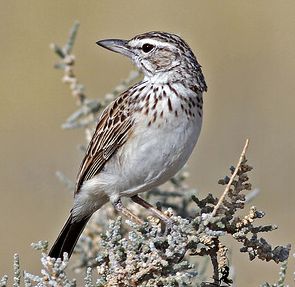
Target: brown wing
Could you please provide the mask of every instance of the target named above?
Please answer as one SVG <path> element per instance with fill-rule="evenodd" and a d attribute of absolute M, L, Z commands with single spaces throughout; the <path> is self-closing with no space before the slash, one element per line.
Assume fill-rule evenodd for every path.
<path fill-rule="evenodd" d="M 100 172 L 106 163 L 117 150 L 121 146 L 125 143 L 132 130 L 133 124 L 133 119 L 129 111 L 129 106 L 126 98 L 128 95 L 128 90 L 119 97 L 105 109 L 100 117 L 94 134 L 87 149 L 86 154 L 81 164 L 78 175 L 75 194 L 78 193 L 84 181 L 89 180 Z"/>

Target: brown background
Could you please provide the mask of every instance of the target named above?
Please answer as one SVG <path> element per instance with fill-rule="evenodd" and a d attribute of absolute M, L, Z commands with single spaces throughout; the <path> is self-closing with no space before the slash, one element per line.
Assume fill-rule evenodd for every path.
<path fill-rule="evenodd" d="M 30 248 L 30 243 L 42 239 L 53 240 L 64 221 L 72 202 L 72 196 L 55 177 L 55 170 L 62 170 L 71 178 L 75 177 L 81 157 L 75 146 L 85 140 L 81 130 L 61 131 L 60 124 L 76 109 L 67 87 L 61 84 L 59 72 L 51 68 L 57 57 L 48 49 L 50 42 L 64 43 L 69 28 L 75 19 L 82 22 L 74 52 L 78 59 L 76 69 L 81 81 L 86 85 L 88 96 L 101 97 L 127 75 L 132 66 L 127 59 L 98 48 L 95 44 L 96 40 L 106 38 L 129 38 L 139 33 L 152 30 L 162 30 L 180 34 L 191 46 L 203 67 L 209 89 L 205 97 L 205 114 L 203 130 L 197 147 L 188 165 L 192 175 L 190 182 L 204 195 L 210 191 L 217 195 L 223 190 L 215 182 L 225 174 L 229 165 L 236 162 L 246 137 L 250 138 L 251 142 L 248 157 L 255 169 L 252 176 L 253 185 L 262 191 L 253 204 L 267 213 L 264 223 L 275 223 L 279 225 L 279 230 L 265 236 L 275 245 L 294 241 L 294 198 L 293 184 L 295 161 L 294 104 L 295 78 L 295 32 L 295 1 L 217 1 L 109 1 L 0 1 L 0 61 L 1 65 L 0 74 L 0 180 L 1 188 L 0 215 L 0 274 L 11 274 L 13 253 L 18 252 L 21 256 L 21 263 L 27 271 L 39 273 L 39 254 Z M 238 254 L 238 247 L 230 242 L 235 254 L 233 263 L 236 269 L 238 286 L 257 286 L 265 280 L 273 281 L 277 278 L 278 266 L 273 263 L 249 262 L 247 256 Z M 294 261 L 290 258 L 290 274 Z"/>

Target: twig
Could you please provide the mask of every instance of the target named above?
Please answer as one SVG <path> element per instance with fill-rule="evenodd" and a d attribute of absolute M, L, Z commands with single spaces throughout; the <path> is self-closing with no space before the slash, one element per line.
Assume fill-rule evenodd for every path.
<path fill-rule="evenodd" d="M 241 154 L 237 165 L 223 193 L 218 202 L 215 206 L 211 214 L 211 218 L 215 216 L 219 208 L 223 202 L 225 197 L 229 191 L 234 179 L 237 174 L 242 162 L 243 162 L 247 148 L 249 143 L 249 139 L 246 139 L 246 142 L 244 146 L 243 150 Z"/>
<path fill-rule="evenodd" d="M 75 21 L 69 33 L 68 40 L 64 47 L 63 46 L 63 50 L 65 54 L 66 55 L 70 54 L 74 45 L 78 30 L 78 29 L 80 25 L 78 21 Z"/>
<path fill-rule="evenodd" d="M 218 238 L 214 238 L 214 245 L 209 252 L 209 257 L 210 255 L 211 262 L 213 266 L 213 276 L 214 284 L 219 285 L 219 267 L 217 253 L 218 252 L 219 240 Z"/>
<path fill-rule="evenodd" d="M 78 82 L 78 80 L 73 70 L 75 62 L 75 57 L 71 54 L 79 28 L 79 22 L 75 21 L 70 31 L 68 39 L 65 45 L 62 47 L 54 43 L 50 45 L 50 48 L 61 58 L 60 62 L 55 65 L 55 67 L 64 70 L 63 82 L 68 84 L 70 86 L 71 92 L 73 96 L 76 100 L 77 106 L 82 106 L 86 98 L 84 91 L 84 86 Z"/>
<path fill-rule="evenodd" d="M 285 286 L 284 282 L 285 284 L 286 277 L 286 273 L 288 265 L 287 259 L 286 261 L 282 262 L 279 275 L 280 275 L 280 277 L 276 285 L 279 287 L 283 287 Z"/>
<path fill-rule="evenodd" d="M 75 183 L 67 177 L 60 171 L 56 171 L 56 175 L 61 182 L 66 186 L 66 188 L 72 192 L 74 189 L 75 191 Z"/>
<path fill-rule="evenodd" d="M 260 189 L 258 188 L 256 188 L 254 189 L 248 193 L 245 197 L 245 203 L 250 203 L 253 199 L 257 197 L 260 192 Z"/>
<path fill-rule="evenodd" d="M 21 279 L 21 274 L 20 265 L 19 256 L 18 254 L 14 254 L 14 282 L 13 287 L 20 287 Z"/>

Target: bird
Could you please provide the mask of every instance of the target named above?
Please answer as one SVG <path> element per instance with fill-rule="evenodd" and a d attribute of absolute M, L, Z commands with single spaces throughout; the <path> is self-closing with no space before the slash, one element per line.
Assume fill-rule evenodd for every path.
<path fill-rule="evenodd" d="M 107 202 L 111 202 L 115 209 L 139 224 L 144 222 L 122 204 L 121 198 L 126 197 L 138 204 L 148 209 L 155 215 L 165 222 L 169 220 L 163 213 L 141 198 L 138 194 L 149 190 L 164 183 L 177 173 L 185 164 L 189 158 L 197 142 L 201 130 L 203 114 L 203 93 L 207 91 L 207 85 L 200 65 L 188 44 L 178 35 L 166 32 L 153 31 L 137 35 L 129 40 L 115 39 L 100 40 L 96 42 L 99 46 L 128 57 L 143 74 L 143 79 L 126 90 L 108 105 L 98 118 L 97 124 L 78 173 L 75 190 L 73 207 L 66 222 L 48 255 L 54 258 L 62 258 L 65 251 L 71 256 L 78 239 L 91 216 Z"/>

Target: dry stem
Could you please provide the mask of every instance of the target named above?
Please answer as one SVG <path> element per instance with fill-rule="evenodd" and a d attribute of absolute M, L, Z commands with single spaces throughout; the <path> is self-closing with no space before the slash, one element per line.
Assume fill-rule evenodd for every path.
<path fill-rule="evenodd" d="M 238 172 L 238 171 L 245 156 L 246 151 L 249 143 L 249 139 L 246 139 L 246 141 L 243 149 L 238 162 L 234 171 L 223 193 L 218 202 L 215 206 L 214 209 L 211 214 L 211 218 L 215 216 L 225 197 L 229 191 L 233 181 Z"/>

